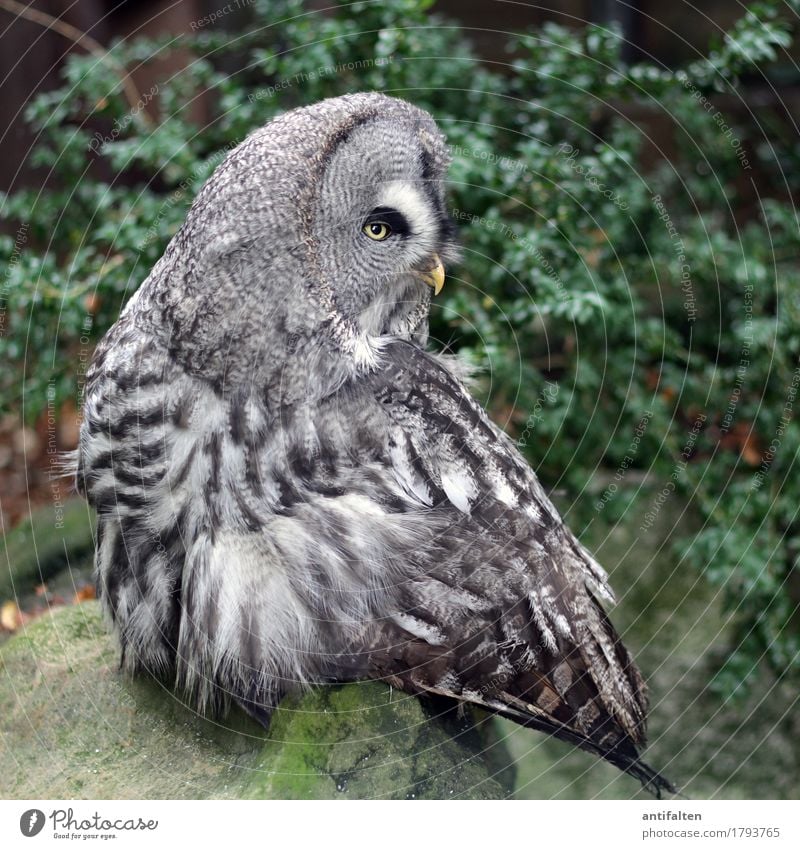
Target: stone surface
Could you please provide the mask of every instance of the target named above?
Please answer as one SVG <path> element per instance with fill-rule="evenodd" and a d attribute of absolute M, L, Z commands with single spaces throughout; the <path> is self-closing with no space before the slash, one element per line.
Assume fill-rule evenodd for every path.
<path fill-rule="evenodd" d="M 93 548 L 91 510 L 83 499 L 71 497 L 44 507 L 37 508 L 30 517 L 0 538 L 0 600 L 18 598 L 30 592 L 35 585 L 46 581 L 58 573 L 77 568 L 83 569 L 91 559 Z"/>
<path fill-rule="evenodd" d="M 101 616 L 97 602 L 86 602 L 40 618 L 0 648 L 0 796 L 7 798 L 502 798 L 511 794 L 515 771 L 489 717 L 472 712 L 462 716 L 435 703 L 410 698 L 376 682 L 324 687 L 279 707 L 268 733 L 237 710 L 221 723 L 202 718 L 181 703 L 176 695 L 151 679 L 129 679 L 118 672 L 116 651 Z"/>

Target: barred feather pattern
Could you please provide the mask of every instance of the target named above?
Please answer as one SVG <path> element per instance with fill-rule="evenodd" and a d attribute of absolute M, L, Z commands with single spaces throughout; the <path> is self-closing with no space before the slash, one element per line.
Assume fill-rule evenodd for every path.
<path fill-rule="evenodd" d="M 101 596 L 120 639 L 125 666 L 176 678 L 202 708 L 224 706 L 230 699 L 266 711 L 287 692 L 315 682 L 379 677 L 409 692 L 447 694 L 508 714 L 540 720 L 537 726 L 605 753 L 627 744 L 634 759 L 644 735 L 646 701 L 643 681 L 592 592 L 611 598 L 605 573 L 565 526 L 524 459 L 441 361 L 407 341 L 395 340 L 383 348 L 381 368 L 313 406 L 297 405 L 274 412 L 252 391 L 225 398 L 175 368 L 168 355 L 122 321 L 92 367 L 79 478 L 98 511 L 97 570 Z"/>
<path fill-rule="evenodd" d="M 565 525 L 522 455 L 471 396 L 448 359 L 424 351 L 428 293 L 400 275 L 396 297 L 370 308 L 369 327 L 359 326 L 334 290 L 305 282 L 268 326 L 253 313 L 260 286 L 286 252 L 262 242 L 254 259 L 252 233 L 240 234 L 236 202 L 254 163 L 283 162 L 279 122 L 254 135 L 219 169 L 160 263 L 98 347 L 88 375 L 77 474 L 78 486 L 97 510 L 96 571 L 99 595 L 119 640 L 125 669 L 148 671 L 178 685 L 200 710 L 219 711 L 235 701 L 264 723 L 283 694 L 318 683 L 378 678 L 413 694 L 437 694 L 473 703 L 578 745 L 618 765 L 658 792 L 672 785 L 639 760 L 647 708 L 645 683 L 597 599 L 613 600 L 605 572 Z M 444 169 L 443 143 L 428 115 L 380 95 L 354 95 L 301 111 L 302 144 L 320 144 L 326 156 L 298 155 L 293 167 L 310 169 L 307 182 L 319 184 L 338 146 L 363 131 L 371 147 L 378 142 L 369 122 L 390 114 L 411 124 L 412 143 L 422 145 L 413 165 L 429 175 Z M 300 207 L 297 245 L 286 268 L 323 278 L 327 275 L 312 218 Z M 275 212 L 248 194 L 248 228 Z M 429 196 L 431 222 L 443 217 L 443 197 L 439 188 Z M 225 313 L 243 299 L 242 318 L 234 334 Z M 190 247 L 202 240 L 214 246 L 199 261 Z M 225 238 L 207 238 L 229 213 Z M 446 228 L 441 223 L 438 250 L 445 254 Z"/>

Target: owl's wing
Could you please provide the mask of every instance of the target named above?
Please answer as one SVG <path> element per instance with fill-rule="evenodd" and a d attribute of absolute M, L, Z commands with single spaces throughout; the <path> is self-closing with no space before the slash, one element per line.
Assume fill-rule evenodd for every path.
<path fill-rule="evenodd" d="M 672 786 L 638 759 L 638 748 L 644 741 L 647 702 L 644 681 L 594 594 L 611 596 L 605 573 L 567 528 L 515 445 L 493 424 L 462 384 L 435 358 L 411 344 L 396 341 L 385 350 L 385 367 L 372 377 L 374 393 L 389 421 L 388 451 L 394 476 L 410 497 L 429 510 L 435 540 L 418 552 L 415 577 L 400 587 L 398 615 L 374 628 L 369 653 L 372 673 L 412 692 L 435 692 L 470 701 L 588 749 L 641 779 L 656 792 Z"/>

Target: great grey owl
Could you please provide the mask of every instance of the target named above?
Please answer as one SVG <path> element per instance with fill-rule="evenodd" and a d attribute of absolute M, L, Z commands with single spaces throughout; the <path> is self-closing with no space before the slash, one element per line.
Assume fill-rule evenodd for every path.
<path fill-rule="evenodd" d="M 329 99 L 282 115 L 254 133 L 228 155 L 197 196 L 181 229 L 96 350 L 87 378 L 77 473 L 78 485 L 97 510 L 96 573 L 99 594 L 118 634 L 124 667 L 168 677 L 203 710 L 218 710 L 235 701 L 264 723 L 283 694 L 317 683 L 376 678 L 412 694 L 434 694 L 477 705 L 595 752 L 659 792 L 671 785 L 638 758 L 646 720 L 644 681 L 596 598 L 612 599 L 605 573 L 562 521 L 527 462 L 468 392 L 451 360 L 426 351 L 430 297 L 444 282 L 443 264 L 459 257 L 443 194 L 449 154 L 443 135 L 427 112 L 376 92 Z"/>

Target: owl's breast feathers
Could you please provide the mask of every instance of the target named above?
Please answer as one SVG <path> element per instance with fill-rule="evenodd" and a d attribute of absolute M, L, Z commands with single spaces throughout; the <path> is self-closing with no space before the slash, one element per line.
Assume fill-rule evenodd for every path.
<path fill-rule="evenodd" d="M 351 380 L 326 399 L 275 408 L 256 385 L 227 393 L 183 372 L 166 350 L 122 319 L 100 347 L 89 377 L 79 460 L 79 483 L 98 510 L 97 577 L 100 594 L 121 641 L 124 665 L 175 677 L 204 706 L 225 704 L 231 697 L 258 715 L 294 686 L 375 676 L 413 693 L 436 693 L 475 703 L 593 751 L 660 790 L 669 784 L 637 759 L 643 741 L 646 703 L 644 682 L 594 595 L 610 596 L 604 572 L 567 529 L 523 458 L 442 362 L 409 342 L 391 341 L 383 349 L 380 369 Z"/>

